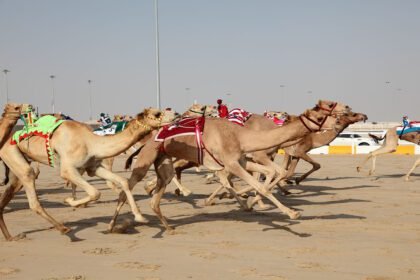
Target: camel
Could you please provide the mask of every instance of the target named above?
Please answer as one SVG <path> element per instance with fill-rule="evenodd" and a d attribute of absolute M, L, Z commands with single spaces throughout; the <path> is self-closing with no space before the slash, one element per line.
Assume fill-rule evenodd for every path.
<path fill-rule="evenodd" d="M 415 144 L 420 145 L 420 132 L 412 132 L 401 135 L 401 136 L 397 134 L 397 127 L 393 127 L 387 131 L 384 137 L 380 137 L 370 134 L 368 135 L 378 142 L 385 139 L 381 147 L 374 151 L 370 153 L 360 165 L 356 168 L 359 173 L 362 169 L 363 165 L 372 157 L 372 167 L 367 174 L 371 175 L 375 173 L 376 166 L 376 157 L 379 155 L 395 152 L 397 148 L 399 139 L 407 141 Z M 410 173 L 415 169 L 418 164 L 417 160 L 407 175 L 404 176 L 405 180 L 408 181 Z"/>
<path fill-rule="evenodd" d="M 2 115 L 2 119 L 0 121 L 0 148 L 2 147 L 9 138 L 13 128 L 16 124 L 21 115 L 21 111 L 26 109 L 25 108 L 29 106 L 29 104 L 23 104 L 9 103 L 5 105 L 4 111 Z"/>
<path fill-rule="evenodd" d="M 286 126 L 264 131 L 263 133 L 242 127 L 232 123 L 225 119 L 217 119 L 207 118 L 202 137 L 202 143 L 204 148 L 203 165 L 209 169 L 217 172 L 222 184 L 227 188 L 238 201 L 244 209 L 248 209 L 247 205 L 240 199 L 232 188 L 230 179 L 233 174 L 245 181 L 261 194 L 269 199 L 284 213 L 292 219 L 300 218 L 300 213 L 283 205 L 261 184 L 251 175 L 246 170 L 261 172 L 261 166 L 245 159 L 245 154 L 278 146 L 289 141 L 301 138 L 310 132 L 325 129 L 333 129 L 337 124 L 338 119 L 327 116 L 325 112 L 316 106 L 313 110 L 308 110 Z M 160 200 L 168 183 L 172 180 L 174 173 L 172 162 L 172 157 L 185 159 L 191 162 L 199 163 L 197 157 L 196 136 L 181 136 L 167 140 L 163 144 L 150 139 L 143 147 L 136 162 L 129 180 L 130 190 L 134 187 L 136 183 L 142 180 L 149 168 L 153 163 L 158 177 L 156 187 L 151 198 L 151 207 L 162 223 L 167 231 L 172 230 L 162 213 L 160 209 Z M 109 231 L 113 229 L 118 214 L 125 202 L 125 195 L 121 192 L 120 197 L 114 216 L 109 225 Z"/>
<path fill-rule="evenodd" d="M 202 116 L 211 117 L 217 117 L 218 115 L 217 106 L 209 105 L 204 105 L 196 103 L 187 108 L 189 109 L 183 113 L 179 118 L 194 117 Z M 102 160 L 102 166 L 112 172 L 114 157 L 110 157 Z M 174 182 L 178 185 L 180 191 L 185 196 L 189 195 L 192 192 L 186 188 L 183 188 L 183 186 L 177 182 L 174 177 Z M 139 141 L 138 141 L 137 145 L 141 147 L 155 134 L 151 133 Z M 106 181 L 106 185 L 118 193 L 119 193 L 118 189 L 116 188 L 114 183 L 110 181 Z M 76 198 L 76 186 L 72 183 L 72 194 L 73 198 Z M 131 160 L 139 153 L 135 152 L 130 156 Z M 172 111 L 171 107 L 164 110 Z M 126 167 L 127 170 L 130 167 Z"/>
<path fill-rule="evenodd" d="M 363 114 L 359 113 L 352 113 L 348 115 L 344 115 L 342 124 L 339 129 L 335 130 L 326 131 L 313 133 L 307 135 L 298 143 L 288 147 L 284 149 L 285 153 L 284 155 L 282 167 L 287 169 L 287 176 L 283 179 L 289 179 L 294 173 L 296 167 L 300 159 L 304 160 L 312 165 L 312 169 L 307 172 L 299 177 L 295 179 L 296 184 L 298 185 L 306 178 L 312 173 L 321 168 L 320 164 L 313 160 L 307 153 L 311 150 L 322 146 L 327 145 L 335 139 L 338 135 L 340 133 L 351 124 L 361 121 L 367 121 L 367 116 Z"/>
<path fill-rule="evenodd" d="M 254 152 L 248 155 L 253 161 L 266 167 L 265 175 L 270 174 L 278 174 L 278 180 L 279 180 L 286 175 L 286 171 L 280 166 L 273 161 L 274 158 L 277 152 L 280 147 L 278 146 L 262 151 Z M 273 120 L 266 117 L 265 115 L 267 115 L 278 118 L 285 117 L 286 123 L 292 118 L 296 118 L 296 116 L 291 116 L 283 112 L 268 111 L 264 115 L 252 114 L 250 118 L 245 122 L 244 126 L 253 130 L 261 131 L 260 130 L 276 129 L 279 126 Z M 328 101 L 322 101 L 320 100 L 317 105 L 323 111 L 328 115 L 339 115 L 347 113 L 352 110 L 347 106 Z M 190 193 L 191 191 L 181 184 L 181 172 L 184 170 L 196 165 L 193 163 L 180 160 L 173 163 L 175 168 L 176 176 L 174 179 L 175 184 L 185 192 Z M 205 205 L 211 205 L 216 196 L 224 187 L 220 185 L 205 201 Z M 283 193 L 287 194 L 289 193 L 286 189 L 282 188 L 281 189 Z M 260 206 L 262 209 L 266 207 L 261 202 Z M 280 187 L 285 185 L 284 181 L 280 186 Z M 149 191 L 153 186 L 148 186 Z M 270 179 L 272 175 L 267 178 Z"/>
<path fill-rule="evenodd" d="M 76 200 L 71 197 L 66 198 L 65 202 L 74 207 L 98 200 L 100 196 L 100 192 L 86 181 L 81 175 L 85 171 L 91 176 L 97 176 L 120 185 L 128 200 L 136 221 L 141 222 L 145 221 L 133 198 L 126 179 L 115 174 L 104 168 L 101 164 L 102 159 L 118 155 L 154 129 L 174 119 L 175 115 L 173 111 L 165 111 L 149 108 L 138 114 L 125 131 L 113 136 L 103 137 L 95 135 L 86 125 L 75 121 L 64 121 L 54 132 L 50 140 L 51 149 L 57 154 L 60 160 L 60 176 L 83 189 L 88 195 L 82 199 Z M 44 164 L 50 164 L 45 148 L 45 139 L 38 136 L 33 136 L 13 145 L 10 141 L 5 144 L 0 151 L 0 156 L 10 169 L 14 177 L 0 199 L 0 227 L 6 239 L 11 240 L 22 238 L 21 235 L 12 238 L 3 220 L 3 212 L 5 207 L 17 191 L 24 186 L 29 203 L 30 208 L 49 222 L 63 234 L 71 230 L 49 215 L 40 204 L 35 189 L 35 173 L 28 163 L 25 157 Z"/>

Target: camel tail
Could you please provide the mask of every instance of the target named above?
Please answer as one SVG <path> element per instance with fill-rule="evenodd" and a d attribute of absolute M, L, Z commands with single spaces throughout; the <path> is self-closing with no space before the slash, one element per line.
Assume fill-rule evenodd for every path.
<path fill-rule="evenodd" d="M 379 144 L 379 141 L 384 140 L 386 137 L 386 135 L 382 137 L 379 137 L 375 135 L 369 133 L 368 135 L 375 141 L 375 143 Z"/>
<path fill-rule="evenodd" d="M 135 156 L 137 156 L 140 152 L 144 146 L 143 144 L 140 148 L 139 148 L 128 157 L 125 164 L 125 168 L 126 170 L 130 169 Z"/>

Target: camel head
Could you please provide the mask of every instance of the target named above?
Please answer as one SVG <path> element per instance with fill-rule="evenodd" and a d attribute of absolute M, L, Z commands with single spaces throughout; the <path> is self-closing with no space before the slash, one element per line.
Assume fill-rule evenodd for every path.
<path fill-rule="evenodd" d="M 212 105 L 193 104 L 187 111 L 182 114 L 182 117 L 196 117 L 203 116 L 203 115 L 207 117 L 217 117 L 218 115 L 218 111 L 216 106 Z"/>
<path fill-rule="evenodd" d="M 347 113 L 351 112 L 351 108 L 347 105 L 340 103 L 332 101 L 324 100 L 319 100 L 316 106 L 317 107 L 323 111 L 325 115 L 329 115 L 338 114 Z"/>
<path fill-rule="evenodd" d="M 8 103 L 5 106 L 4 111 L 2 115 L 2 117 L 10 118 L 11 119 L 16 120 L 20 117 L 21 113 L 27 110 L 31 105 L 27 104 Z"/>
<path fill-rule="evenodd" d="M 352 124 L 360 121 L 364 121 L 364 122 L 368 119 L 367 115 L 361 113 L 357 113 L 352 112 L 348 113 L 345 113 L 342 117 L 344 120 L 348 122 L 348 124 Z"/>
<path fill-rule="evenodd" d="M 147 126 L 148 126 L 152 129 L 158 128 L 164 125 L 166 125 L 173 122 L 175 119 L 179 118 L 179 114 L 170 108 L 168 108 L 164 110 L 160 110 L 156 108 L 148 108 L 143 111 L 143 112 L 139 114 L 135 117 L 135 121 L 138 123 L 143 123 Z"/>
<path fill-rule="evenodd" d="M 344 121 L 341 115 L 339 116 L 334 115 L 334 116 L 325 115 L 325 111 L 317 107 L 314 108 L 307 110 L 302 114 L 298 117 L 303 124 L 309 131 L 314 132 L 324 130 L 336 130 L 340 129 L 340 127 L 344 122 Z"/>

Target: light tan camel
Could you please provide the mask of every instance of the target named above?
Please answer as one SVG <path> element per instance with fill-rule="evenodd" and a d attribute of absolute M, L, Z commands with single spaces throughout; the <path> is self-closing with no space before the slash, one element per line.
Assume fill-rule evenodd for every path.
<path fill-rule="evenodd" d="M 150 108 L 137 115 L 128 129 L 114 136 L 102 137 L 96 135 L 85 125 L 75 121 L 65 121 L 56 129 L 50 140 L 50 146 L 60 158 L 60 173 L 61 177 L 84 189 L 89 196 L 76 200 L 70 197 L 65 199 L 67 203 L 74 207 L 99 199 L 101 193 L 86 181 L 81 175 L 85 170 L 89 176 L 96 176 L 113 182 L 119 185 L 128 198 L 130 206 L 136 221 L 141 222 L 145 221 L 133 198 L 126 179 L 119 176 L 104 168 L 101 164 L 102 159 L 117 155 L 127 149 L 140 139 L 151 132 L 155 128 L 161 126 L 163 121 L 172 121 L 175 116 L 165 111 L 165 115 L 159 110 Z M 38 136 L 34 136 L 15 145 L 7 142 L 0 151 L 1 157 L 18 180 L 11 181 L 10 185 L 3 194 L 0 200 L 0 227 L 6 239 L 10 241 L 14 239 L 8 231 L 3 219 L 3 209 L 13 197 L 14 193 L 24 185 L 30 208 L 47 220 L 62 233 L 67 233 L 70 229 L 58 222 L 46 212 L 39 202 L 35 189 L 35 181 L 34 172 L 28 163 L 25 157 L 44 164 L 48 164 L 48 159 L 45 149 L 45 140 Z"/>
<path fill-rule="evenodd" d="M 246 170 L 261 172 L 261 166 L 252 162 L 246 161 L 245 154 L 278 146 L 283 143 L 300 138 L 313 131 L 324 129 L 333 129 L 336 125 L 337 119 L 327 117 L 323 111 L 317 107 L 312 110 L 308 110 L 297 119 L 285 126 L 261 132 L 245 128 L 232 123 L 225 119 L 217 119 L 207 118 L 202 137 L 202 143 L 205 148 L 203 160 L 203 165 L 209 169 L 217 172 L 221 182 L 232 194 L 236 198 L 243 208 L 247 209 L 247 205 L 238 197 L 232 188 L 230 179 L 233 174 L 244 180 L 260 193 L 272 201 L 282 212 L 287 214 L 292 219 L 299 219 L 300 213 L 287 207 L 282 204 L 250 174 Z M 172 162 L 172 157 L 181 158 L 197 163 L 197 150 L 195 136 L 182 136 L 172 139 L 166 140 L 163 144 L 150 140 L 146 144 L 141 151 L 129 180 L 130 189 L 134 187 L 136 183 L 143 179 L 150 166 L 154 164 L 158 178 L 151 202 L 152 208 L 167 230 L 172 230 L 162 214 L 160 208 L 160 200 L 168 183 L 172 180 L 174 173 Z M 115 214 L 110 224 L 110 231 L 114 227 L 117 216 L 125 201 L 125 195 L 121 193 Z M 162 151 L 161 145 L 163 145 L 164 154 Z"/>
<path fill-rule="evenodd" d="M 374 151 L 370 153 L 362 163 L 357 167 L 357 171 L 360 172 L 364 164 L 372 157 L 372 167 L 367 174 L 371 175 L 375 173 L 376 165 L 376 157 L 379 155 L 395 152 L 397 148 L 399 139 L 407 141 L 415 144 L 420 145 L 420 132 L 412 132 L 404 134 L 400 136 L 397 133 L 397 127 L 389 129 L 386 133 L 384 137 L 378 137 L 374 135 L 368 134 L 377 142 L 385 139 L 381 147 Z M 405 176 L 405 180 L 409 180 L 409 173 Z M 413 171 L 417 163 L 415 163 L 412 169 Z"/>

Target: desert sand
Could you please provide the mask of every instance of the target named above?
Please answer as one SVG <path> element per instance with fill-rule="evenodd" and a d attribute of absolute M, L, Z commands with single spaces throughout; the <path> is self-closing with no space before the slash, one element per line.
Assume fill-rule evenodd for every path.
<path fill-rule="evenodd" d="M 162 211 L 176 228 L 176 235 L 167 234 L 149 207 L 149 198 L 143 190 L 144 182 L 139 183 L 134 190 L 138 204 L 151 223 L 145 225 L 133 223 L 128 207 L 124 207 L 119 222 L 122 233 L 109 234 L 105 231 L 115 209 L 117 194 L 106 188 L 104 181 L 94 178 L 88 179 L 102 191 L 100 201 L 85 208 L 73 209 L 62 202 L 71 192 L 58 175 L 58 170 L 43 166 L 37 184 L 38 193 L 42 204 L 49 213 L 73 229 L 69 235 L 62 235 L 51 227 L 47 222 L 30 210 L 24 193 L 20 192 L 6 210 L 5 219 L 12 234 L 26 232 L 27 238 L 16 242 L 6 242 L 2 235 L 0 241 L 0 279 L 219 279 L 363 279 L 367 280 L 420 279 L 420 170 L 414 173 L 411 182 L 404 182 L 401 176 L 407 172 L 415 160 L 415 156 L 387 155 L 377 159 L 377 176 L 368 177 L 365 173 L 358 174 L 354 168 L 362 160 L 362 156 L 314 155 L 323 167 L 301 185 L 291 187 L 292 195 L 284 197 L 277 193 L 277 197 L 287 205 L 302 211 L 302 219 L 292 221 L 273 207 L 269 210 L 244 212 L 233 199 L 216 200 L 216 205 L 205 207 L 201 201 L 219 185 L 205 183 L 204 176 L 206 172 L 196 173 L 193 168 L 184 174 L 183 181 L 194 193 L 188 197 L 178 197 L 173 194 L 174 184 L 169 186 L 162 202 Z M 119 156 L 114 169 L 123 176 L 128 177 L 130 172 L 123 171 L 124 156 Z M 298 172 L 309 169 L 308 164 L 299 164 Z M 154 175 L 152 169 L 145 179 L 151 179 Z M 78 196 L 84 195 L 80 190 Z"/>

